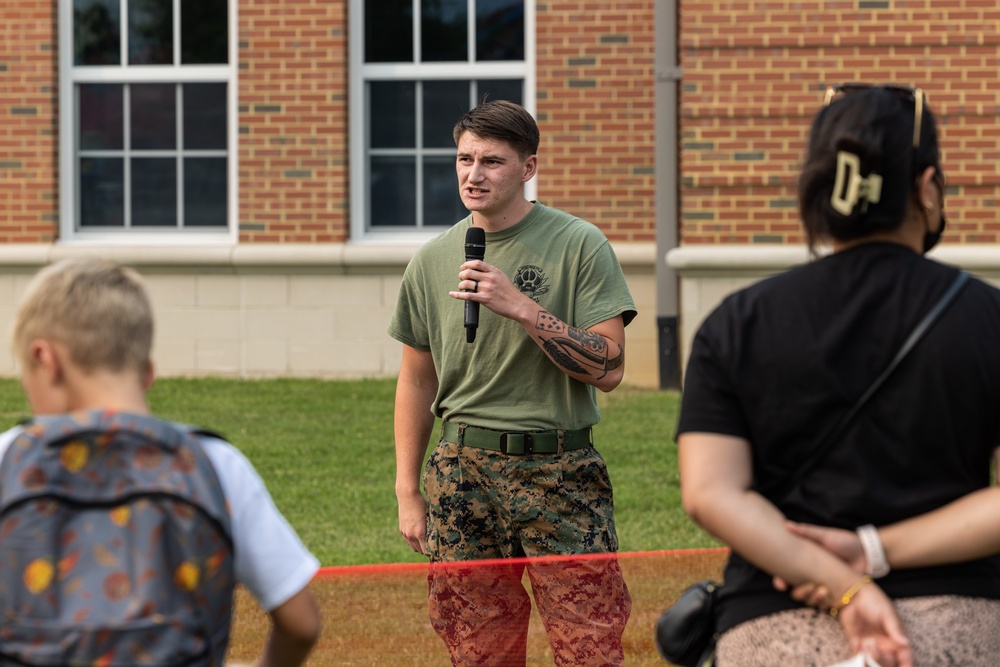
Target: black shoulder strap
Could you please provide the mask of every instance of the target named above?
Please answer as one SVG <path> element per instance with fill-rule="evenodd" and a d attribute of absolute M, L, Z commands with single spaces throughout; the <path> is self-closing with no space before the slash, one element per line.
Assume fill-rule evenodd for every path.
<path fill-rule="evenodd" d="M 970 278 L 970 273 L 961 270 L 949 288 L 912 331 L 889 364 L 852 407 L 825 436 L 813 452 L 812 456 L 801 464 L 795 472 L 787 477 L 780 494 L 775 498 L 783 498 L 808 470 L 812 469 L 835 445 L 839 436 L 871 397 L 880 387 L 963 289 Z"/>
<path fill-rule="evenodd" d="M 227 441 L 227 438 L 219 432 L 196 425 L 184 424 L 180 424 L 181 427 L 185 428 L 195 435 L 210 438 Z"/>

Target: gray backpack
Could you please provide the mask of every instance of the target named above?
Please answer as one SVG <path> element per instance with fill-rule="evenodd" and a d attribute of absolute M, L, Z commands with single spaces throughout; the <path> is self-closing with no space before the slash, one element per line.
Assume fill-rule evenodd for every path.
<path fill-rule="evenodd" d="M 133 667 L 146 666 L 222 667 L 228 642 L 235 584 L 230 517 L 220 482 L 193 429 L 147 416 L 112 412 L 93 411 L 35 419 L 25 425 L 0 462 L 0 656 L 0 665 Z"/>

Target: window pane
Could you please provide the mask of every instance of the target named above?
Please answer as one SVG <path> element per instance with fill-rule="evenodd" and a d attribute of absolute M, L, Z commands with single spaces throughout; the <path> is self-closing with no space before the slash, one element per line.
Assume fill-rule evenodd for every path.
<path fill-rule="evenodd" d="M 372 148 L 411 148 L 416 145 L 415 110 L 415 83 L 411 81 L 370 82 L 370 139 Z"/>
<path fill-rule="evenodd" d="M 119 150 L 123 148 L 123 86 L 118 84 L 80 84 L 79 89 L 79 145 L 81 150 Z"/>
<path fill-rule="evenodd" d="M 523 81 L 519 79 L 500 79 L 496 80 L 481 80 L 477 81 L 477 100 L 507 100 L 519 104 L 523 104 Z"/>
<path fill-rule="evenodd" d="M 228 64 L 228 10 L 226 0 L 182 0 L 180 12 L 181 32 L 181 64 Z"/>
<path fill-rule="evenodd" d="M 176 86 L 172 84 L 135 84 L 130 87 L 131 105 L 130 121 L 131 125 L 131 149 L 136 150 L 176 150 Z"/>
<path fill-rule="evenodd" d="M 476 61 L 516 60 L 524 60 L 524 0 L 476 0 Z"/>
<path fill-rule="evenodd" d="M 365 61 L 370 63 L 387 62 L 413 62 L 413 23 L 412 0 L 366 0 L 364 5 L 365 37 Z"/>
<path fill-rule="evenodd" d="M 466 217 L 469 213 L 462 203 L 459 193 L 454 157 L 436 156 L 425 158 L 423 163 L 424 171 L 424 226 L 449 226 Z"/>
<path fill-rule="evenodd" d="M 74 65 L 117 65 L 121 63 L 120 42 L 121 28 L 120 5 L 119 0 L 73 0 L 74 18 Z"/>
<path fill-rule="evenodd" d="M 467 29 L 468 23 L 467 0 L 439 0 L 432 2 L 426 0 L 422 3 L 421 16 L 421 27 L 422 61 L 465 61 L 469 60 Z"/>
<path fill-rule="evenodd" d="M 415 160 L 411 157 L 371 157 L 370 212 L 370 224 L 372 228 L 392 226 L 416 227 L 416 179 Z"/>
<path fill-rule="evenodd" d="M 227 149 L 226 83 L 221 83 L 183 84 L 183 145 L 185 149 L 194 150 Z"/>
<path fill-rule="evenodd" d="M 185 158 L 184 163 L 184 227 L 225 227 L 227 223 L 227 158 Z"/>
<path fill-rule="evenodd" d="M 468 111 L 470 98 L 469 81 L 431 81 L 423 83 L 423 146 L 430 148 L 443 148 L 454 147 L 453 127 L 463 113 Z"/>
<path fill-rule="evenodd" d="M 131 211 L 133 227 L 160 226 L 177 226 L 177 163 L 175 158 L 132 158 L 131 163 L 131 176 L 132 192 Z"/>
<path fill-rule="evenodd" d="M 128 0 L 128 42 L 129 64 L 133 65 L 154 64 L 173 64 L 173 13 L 171 0 Z"/>
<path fill-rule="evenodd" d="M 80 180 L 80 227 L 124 227 L 124 197 L 123 158 L 83 158 L 79 160 Z"/>

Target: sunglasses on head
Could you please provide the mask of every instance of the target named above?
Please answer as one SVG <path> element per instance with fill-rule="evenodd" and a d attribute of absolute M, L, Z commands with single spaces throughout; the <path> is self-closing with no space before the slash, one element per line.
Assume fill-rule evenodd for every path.
<path fill-rule="evenodd" d="M 899 95 L 914 103 L 914 128 L 912 145 L 915 152 L 920 146 L 920 137 L 922 122 L 922 116 L 926 98 L 924 91 L 918 87 L 914 87 L 892 84 L 841 83 L 833 85 L 827 88 L 824 101 L 825 107 L 840 96 L 863 90 L 880 89 Z"/>

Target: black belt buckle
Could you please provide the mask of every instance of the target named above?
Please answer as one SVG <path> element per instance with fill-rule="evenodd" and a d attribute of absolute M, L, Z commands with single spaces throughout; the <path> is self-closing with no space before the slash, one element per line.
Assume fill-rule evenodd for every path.
<path fill-rule="evenodd" d="M 534 453 L 533 444 L 533 435 L 529 432 L 504 432 L 500 434 L 500 451 L 504 454 L 510 454 L 508 451 L 508 436 L 522 436 L 523 450 L 517 454 L 529 455 Z"/>

